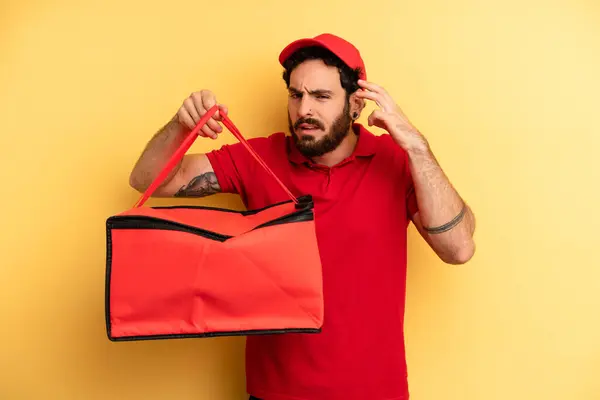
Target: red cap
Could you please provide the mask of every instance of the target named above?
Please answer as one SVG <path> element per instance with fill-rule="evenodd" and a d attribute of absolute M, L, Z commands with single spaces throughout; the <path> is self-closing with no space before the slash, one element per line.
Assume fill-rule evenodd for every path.
<path fill-rule="evenodd" d="M 318 46 L 323 47 L 334 53 L 337 56 L 346 64 L 353 69 L 357 68 L 361 68 L 360 79 L 366 80 L 366 69 L 363 61 L 357 48 L 349 42 L 339 37 L 332 34 L 325 33 L 312 38 L 305 38 L 297 40 L 291 43 L 283 49 L 279 56 L 279 62 L 283 65 L 284 61 L 296 51 L 302 48 L 310 46 Z"/>

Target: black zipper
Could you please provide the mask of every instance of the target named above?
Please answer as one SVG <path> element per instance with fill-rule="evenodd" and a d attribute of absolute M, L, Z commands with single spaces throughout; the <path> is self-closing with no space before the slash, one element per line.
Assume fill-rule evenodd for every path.
<path fill-rule="evenodd" d="M 261 228 L 283 224 L 299 222 L 307 221 L 311 221 L 314 219 L 314 215 L 310 209 L 306 209 L 299 211 L 280 217 L 257 226 L 251 230 L 261 229 Z"/>
<path fill-rule="evenodd" d="M 168 220 L 146 216 L 113 216 L 107 220 L 108 229 L 154 229 L 179 231 L 198 235 L 210 239 L 223 242 L 233 237 L 230 235 L 225 235 L 188 225 Z M 300 222 L 314 220 L 314 215 L 310 209 L 305 209 L 275 219 L 254 227 L 251 231 L 275 225 Z"/>
<path fill-rule="evenodd" d="M 214 240 L 223 242 L 232 237 L 232 236 L 220 234 L 214 232 L 180 223 L 147 216 L 116 216 L 108 219 L 108 225 L 109 229 L 148 229 L 171 230 L 185 232 L 205 237 Z"/>

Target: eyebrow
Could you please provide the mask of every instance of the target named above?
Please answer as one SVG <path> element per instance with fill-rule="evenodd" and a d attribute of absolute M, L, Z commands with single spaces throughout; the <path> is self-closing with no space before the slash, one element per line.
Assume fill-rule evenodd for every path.
<path fill-rule="evenodd" d="M 333 95 L 333 91 L 325 89 L 316 89 L 314 90 L 308 90 L 308 93 L 312 95 L 322 95 L 324 94 Z M 293 87 L 290 87 L 289 90 L 290 92 L 297 93 L 301 93 L 302 91 L 297 89 Z"/>

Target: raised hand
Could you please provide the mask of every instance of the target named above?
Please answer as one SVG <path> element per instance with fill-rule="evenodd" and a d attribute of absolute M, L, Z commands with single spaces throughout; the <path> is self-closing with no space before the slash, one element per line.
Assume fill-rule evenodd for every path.
<path fill-rule="evenodd" d="M 373 101 L 379 106 L 379 110 L 375 110 L 368 116 L 368 126 L 376 126 L 387 131 L 400 146 L 407 151 L 422 148 L 426 142 L 424 137 L 418 130 L 409 120 L 386 90 L 382 87 L 376 84 L 359 79 L 358 83 L 361 88 L 356 93 L 357 97 Z"/>
<path fill-rule="evenodd" d="M 217 103 L 216 97 L 212 91 L 205 90 L 192 93 L 188 98 L 186 98 L 177 113 L 177 117 L 180 124 L 189 129 L 193 129 L 204 114 Z M 222 132 L 222 126 L 217 122 L 221 120 L 221 113 L 227 113 L 227 106 L 219 104 L 219 110 L 213 115 L 199 132 L 199 136 L 208 137 L 216 139 L 218 134 Z"/>

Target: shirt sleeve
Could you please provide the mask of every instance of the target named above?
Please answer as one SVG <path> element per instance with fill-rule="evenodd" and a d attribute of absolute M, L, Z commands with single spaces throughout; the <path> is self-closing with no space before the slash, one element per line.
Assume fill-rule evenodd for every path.
<path fill-rule="evenodd" d="M 221 148 L 205 153 L 214 171 L 222 193 L 227 193 L 238 194 L 247 207 L 249 203 L 249 199 L 252 195 L 251 191 L 257 187 L 257 170 L 261 166 L 241 142 L 223 145 Z M 268 155 L 273 151 L 274 139 L 279 138 L 278 134 L 267 137 L 256 137 L 247 139 L 247 141 L 254 150 L 268 163 Z"/>
<path fill-rule="evenodd" d="M 210 162 L 215 174 L 222 192 L 236 194 L 240 195 L 246 205 L 247 193 L 243 178 L 246 174 L 245 167 L 247 157 L 245 148 L 239 143 L 228 145 L 223 145 L 221 148 L 205 153 Z"/>

